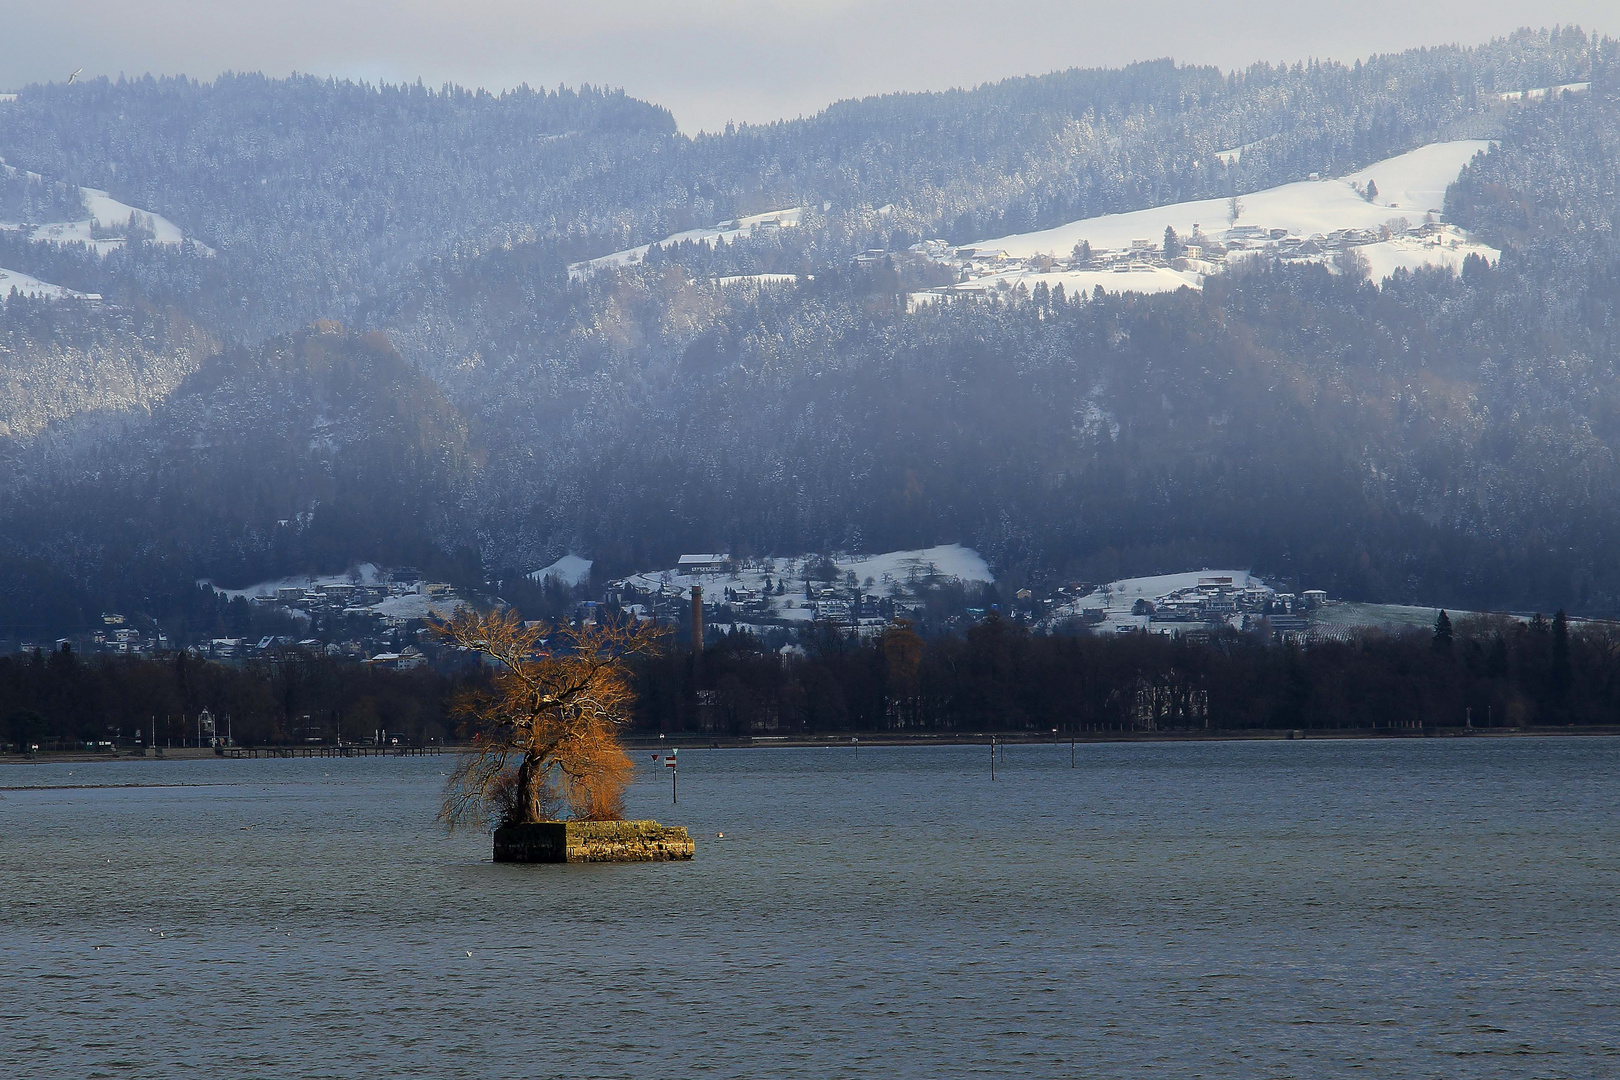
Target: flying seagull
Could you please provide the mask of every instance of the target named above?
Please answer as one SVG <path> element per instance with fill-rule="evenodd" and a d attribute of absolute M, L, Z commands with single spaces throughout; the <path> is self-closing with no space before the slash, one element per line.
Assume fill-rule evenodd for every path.
<path fill-rule="evenodd" d="M 82 73 L 83 69 L 82 67 L 70 74 L 70 75 L 67 81 L 67 85 L 71 85 L 75 83 L 77 78 Z"/>

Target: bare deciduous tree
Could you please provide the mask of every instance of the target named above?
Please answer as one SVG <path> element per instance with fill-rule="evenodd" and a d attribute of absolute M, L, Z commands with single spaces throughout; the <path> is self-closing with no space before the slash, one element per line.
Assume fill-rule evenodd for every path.
<path fill-rule="evenodd" d="M 485 614 L 464 608 L 434 628 L 445 641 L 490 657 L 498 670 L 488 685 L 461 694 L 452 710 L 474 730 L 473 748 L 462 756 L 447 783 L 438 819 L 449 826 L 553 820 L 564 806 L 576 820 L 617 820 L 623 818 L 623 796 L 633 768 L 617 737 L 634 701 L 626 658 L 655 651 L 661 643 L 661 632 L 637 626 L 526 625 L 514 610 Z"/>

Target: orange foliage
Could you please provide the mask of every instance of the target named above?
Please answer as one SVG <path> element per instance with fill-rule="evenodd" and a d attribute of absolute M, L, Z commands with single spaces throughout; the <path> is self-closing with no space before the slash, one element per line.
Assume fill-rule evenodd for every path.
<path fill-rule="evenodd" d="M 452 707 L 476 732 L 472 749 L 462 757 L 447 784 L 439 818 L 448 825 L 551 820 L 564 804 L 576 820 L 622 820 L 623 798 L 634 769 L 617 736 L 635 700 L 625 658 L 658 649 L 662 633 L 639 627 L 525 625 L 515 611 L 481 614 L 465 607 L 434 629 L 449 643 L 482 653 L 495 663 L 496 673 L 488 686 L 462 694 Z"/>

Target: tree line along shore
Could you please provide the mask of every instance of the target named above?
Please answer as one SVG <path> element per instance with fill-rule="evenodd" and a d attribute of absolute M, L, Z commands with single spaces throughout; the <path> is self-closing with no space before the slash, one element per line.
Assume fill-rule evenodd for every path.
<path fill-rule="evenodd" d="M 629 740 L 662 734 L 767 744 L 831 735 L 874 738 L 997 733 L 1023 738 L 1216 736 L 1274 732 L 1600 729 L 1620 722 L 1620 629 L 1601 624 L 1571 626 L 1561 616 L 1523 620 L 1494 616 L 1439 620 L 1434 629 L 1364 633 L 1348 640 L 1290 644 L 1234 631 L 1197 642 L 1143 634 L 1040 636 L 992 615 L 959 635 L 924 638 L 902 624 L 869 641 L 812 628 L 797 644 L 775 649 L 741 632 L 712 641 L 699 655 L 675 645 L 628 660 L 636 698 L 622 733 Z M 235 665 L 187 657 L 88 657 L 64 652 L 0 658 L 0 742 L 6 750 L 76 751 L 212 745 L 420 745 L 464 742 L 476 734 L 450 707 L 457 695 L 489 683 L 493 671 L 472 657 L 403 672 L 293 653 Z M 205 709 L 212 728 L 198 725 Z"/>

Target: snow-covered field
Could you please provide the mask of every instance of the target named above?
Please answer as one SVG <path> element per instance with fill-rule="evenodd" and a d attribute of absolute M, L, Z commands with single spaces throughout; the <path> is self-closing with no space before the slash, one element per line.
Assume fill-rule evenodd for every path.
<path fill-rule="evenodd" d="M 324 586 L 354 584 L 375 585 L 381 582 L 379 567 L 371 563 L 362 563 L 344 573 L 328 575 L 296 575 L 258 583 L 242 589 L 232 590 L 214 586 L 212 582 L 205 579 L 199 580 L 196 584 L 212 587 L 218 593 L 227 597 L 251 599 L 256 596 L 275 596 L 280 589 L 291 589 L 310 590 Z"/>
<path fill-rule="evenodd" d="M 594 562 L 572 554 L 566 554 L 551 564 L 526 575 L 532 581 L 543 582 L 548 578 L 553 578 L 563 585 L 571 588 L 579 585 L 588 580 Z"/>
<path fill-rule="evenodd" d="M 324 586 L 353 585 L 377 586 L 386 584 L 386 579 L 379 567 L 371 563 L 362 563 L 344 573 L 325 575 L 297 575 L 261 582 L 242 589 L 224 589 L 202 579 L 198 584 L 211 587 L 222 596 L 252 600 L 257 597 L 275 597 L 281 589 L 294 589 L 304 592 L 316 590 Z M 395 593 L 370 606 L 350 608 L 350 612 L 368 612 L 393 619 L 424 619 L 430 616 L 449 617 L 465 603 L 454 596 L 436 596 L 411 591 Z M 293 614 L 307 616 L 295 608 Z M 394 585 L 395 590 L 411 587 Z"/>
<path fill-rule="evenodd" d="M 740 218 L 713 226 L 675 233 L 654 243 L 616 252 L 569 266 L 570 275 L 576 278 L 587 276 L 601 269 L 634 265 L 643 261 L 653 246 L 661 247 L 683 242 L 697 242 L 712 245 L 731 242 L 740 237 L 749 236 L 762 229 L 796 227 L 800 221 L 803 207 L 794 207 Z"/>
<path fill-rule="evenodd" d="M 187 239 L 182 229 L 164 217 L 119 201 L 103 190 L 80 187 L 87 215 L 79 220 L 39 224 L 0 222 L 0 228 L 18 229 L 31 224 L 30 239 L 39 242 L 67 243 L 80 242 L 101 255 L 120 248 L 126 242 L 121 239 L 94 239 L 92 235 L 93 223 L 115 228 L 129 221 L 132 214 L 139 214 L 150 221 L 154 236 L 151 242 L 172 246 L 181 244 Z M 0 166 L 8 175 L 17 173 L 17 168 L 0 160 Z M 193 240 L 202 252 L 212 255 L 214 250 Z M 42 179 L 39 174 L 29 173 L 35 179 Z"/>
<path fill-rule="evenodd" d="M 916 550 L 892 552 L 863 558 L 834 560 L 841 573 L 853 572 L 863 584 L 869 578 L 878 583 L 927 579 L 931 577 L 952 578 L 967 582 L 993 582 L 994 578 L 985 560 L 974 550 L 959 544 L 951 544 Z"/>
<path fill-rule="evenodd" d="M 1403 605 L 1369 604 L 1348 602 L 1330 605 L 1316 614 L 1314 622 L 1324 626 L 1351 628 L 1368 628 L 1387 629 L 1432 627 L 1441 609 Z M 1447 615 L 1454 621 L 1472 613 L 1451 609 Z"/>
<path fill-rule="evenodd" d="M 392 597 L 364 609 L 385 617 L 399 619 L 426 619 L 431 616 L 439 618 L 448 618 L 464 605 L 464 601 L 453 597 L 437 597 L 421 594 L 411 593 Z"/>
<path fill-rule="evenodd" d="M 1149 616 L 1132 614 L 1136 603 L 1144 600 L 1157 603 L 1174 594 L 1196 589 L 1200 584 L 1215 579 L 1229 578 L 1231 589 L 1275 591 L 1247 570 L 1207 569 L 1190 572 L 1122 579 L 1110 582 L 1085 595 L 1053 609 L 1046 618 L 1049 625 L 1056 625 L 1089 612 L 1103 612 L 1103 620 L 1096 628 L 1100 632 L 1117 631 L 1121 629 L 1149 629 Z"/>
<path fill-rule="evenodd" d="M 1442 266 L 1457 270 L 1471 253 L 1495 262 L 1500 252 L 1439 221 L 1446 189 L 1475 155 L 1489 148 L 1487 141 L 1466 140 L 1433 144 L 1380 162 L 1342 178 L 1302 181 L 1240 195 L 1238 220 L 1230 220 L 1231 202 L 1226 199 L 1207 199 L 1079 220 L 1045 230 L 992 238 L 971 245 L 983 268 L 979 276 L 933 294 L 978 293 L 1004 288 L 1064 285 L 1066 293 L 1093 291 L 1154 293 L 1201 287 L 1203 276 L 1221 267 L 1195 258 L 1182 270 L 1161 264 L 1165 229 L 1172 227 L 1183 242 L 1195 241 L 1194 233 L 1230 249 L 1228 258 L 1242 258 L 1245 251 L 1270 252 L 1291 261 L 1331 262 L 1330 251 L 1355 251 L 1365 258 L 1372 281 L 1379 282 L 1399 268 Z M 1110 267 L 1048 266 L 1047 261 L 1067 262 L 1082 241 Z M 1377 195 L 1367 199 L 1368 184 L 1374 185 Z M 1352 245 L 1345 233 L 1360 234 Z M 1240 156 L 1244 146 L 1226 153 Z"/>
<path fill-rule="evenodd" d="M 1548 87 L 1533 88 L 1524 90 L 1505 92 L 1498 95 L 1503 102 L 1539 101 L 1565 93 L 1577 94 L 1590 90 L 1591 82 L 1580 82 Z"/>
<path fill-rule="evenodd" d="M 0 268 L 0 301 L 15 289 L 20 294 L 49 299 L 61 299 L 67 297 L 89 297 L 93 295 L 81 293 L 61 286 L 46 282 L 19 271 Z"/>
<path fill-rule="evenodd" d="M 1200 570 L 1191 572 L 1123 579 L 1108 583 L 1099 590 L 1105 598 L 1097 604 L 1110 610 L 1121 608 L 1128 610 L 1139 598 L 1151 600 L 1175 592 L 1196 587 L 1201 582 L 1211 578 L 1232 578 L 1232 588 L 1269 588 L 1247 570 Z"/>
<path fill-rule="evenodd" d="M 126 241 L 119 239 L 92 239 L 92 222 L 98 222 L 104 226 L 118 225 L 128 221 L 132 213 L 138 213 L 150 219 L 154 233 L 154 243 L 173 246 L 183 243 L 186 238 L 182 230 L 166 218 L 123 203 L 101 190 L 82 188 L 89 216 L 79 221 L 38 225 L 30 234 L 34 241 L 62 243 L 81 242 L 102 256 L 121 247 Z M 213 250 L 199 244 L 199 248 L 211 255 Z"/>
<path fill-rule="evenodd" d="M 1240 196 L 1242 211 L 1237 224 L 1279 229 L 1304 237 L 1345 229 L 1376 230 L 1393 218 L 1404 217 L 1413 225 L 1421 224 L 1426 213 L 1442 210 L 1445 191 L 1475 154 L 1488 149 L 1487 141 L 1467 140 L 1432 145 L 1392 158 L 1340 179 L 1297 182 Z M 1065 259 L 1081 240 L 1100 250 L 1129 250 L 1133 240 L 1146 239 L 1159 246 L 1166 228 L 1171 226 L 1185 240 L 1197 225 L 1209 236 L 1227 231 L 1229 203 L 1227 199 L 1210 199 L 1168 205 L 1152 209 L 1080 220 L 1046 230 L 987 239 L 970 246 L 980 250 L 1001 250 L 1014 259 L 1044 254 Z M 1376 201 L 1368 201 L 1351 186 L 1354 182 L 1364 187 L 1369 180 L 1376 182 L 1379 194 Z"/>
<path fill-rule="evenodd" d="M 1066 295 L 1073 297 L 1076 293 L 1090 294 L 1100 285 L 1105 292 L 1149 294 L 1172 292 L 1182 288 L 1201 288 L 1203 275 L 1190 271 L 1179 271 L 1168 267 L 1127 265 L 1115 270 L 1060 270 L 1042 271 L 1018 267 L 933 291 L 911 293 L 908 297 L 908 311 L 928 304 L 961 297 L 991 294 L 1021 284 L 1032 291 L 1041 282 L 1051 289 L 1062 286 Z"/>

